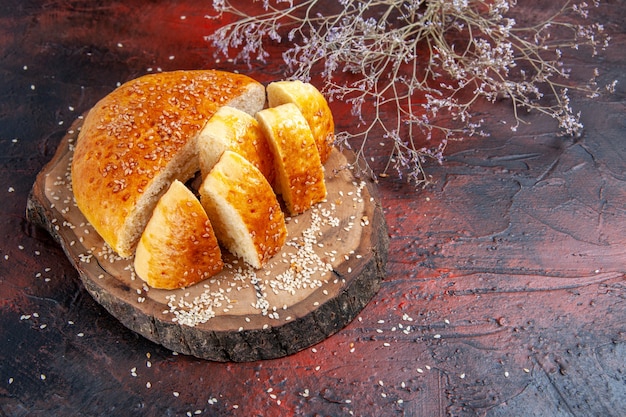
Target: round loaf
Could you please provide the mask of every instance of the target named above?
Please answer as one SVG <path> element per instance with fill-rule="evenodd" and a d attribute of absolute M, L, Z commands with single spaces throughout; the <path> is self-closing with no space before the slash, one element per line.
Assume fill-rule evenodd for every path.
<path fill-rule="evenodd" d="M 292 81 L 279 81 L 270 83 L 267 87 L 267 94 L 269 107 L 275 107 L 287 103 L 292 103 L 297 106 L 311 128 L 315 142 L 319 152 L 322 165 L 326 162 L 333 146 L 335 138 L 334 133 L 334 119 L 326 99 L 316 87 L 309 83 L 305 83 L 298 80 Z"/>
<path fill-rule="evenodd" d="M 219 242 L 233 254 L 240 257 L 254 268 L 262 268 L 270 258 L 279 252 L 286 240 L 287 232 L 284 216 L 274 191 L 261 172 L 250 162 L 237 153 L 226 150 L 204 180 L 199 190 L 201 201 L 212 223 Z"/>
<path fill-rule="evenodd" d="M 265 90 L 261 84 L 244 75 L 211 70 L 197 71 L 177 71 L 147 75 L 125 83 L 96 104 L 86 117 L 76 145 L 71 170 L 74 197 L 80 210 L 104 240 L 122 257 L 130 257 L 159 198 L 175 179 L 186 181 L 199 169 L 195 143 L 197 136 L 209 118 L 220 108 L 227 105 L 254 114 L 265 106 Z"/>
<path fill-rule="evenodd" d="M 213 276 L 222 270 L 223 263 L 219 246 L 211 224 L 200 202 L 191 191 L 181 181 L 175 180 L 158 202 L 137 246 L 134 262 L 135 273 L 151 287 L 161 289 L 173 289 L 186 287 Z"/>

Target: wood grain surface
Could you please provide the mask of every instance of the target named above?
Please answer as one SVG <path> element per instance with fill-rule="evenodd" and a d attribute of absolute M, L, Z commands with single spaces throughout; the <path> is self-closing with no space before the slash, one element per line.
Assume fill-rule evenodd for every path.
<path fill-rule="evenodd" d="M 121 82 L 152 71 L 186 68 L 242 69 L 227 60 L 216 62 L 204 37 L 215 23 L 205 17 L 209 4 L 182 0 L 177 2 L 119 1 L 106 2 L 6 1 L 0 9 L 0 193 L 2 197 L 0 231 L 0 416 L 136 415 L 279 416 L 289 415 L 322 416 L 626 416 L 626 115 L 626 1 L 608 0 L 590 15 L 612 35 L 612 47 L 595 59 L 584 51 L 565 57 L 573 69 L 572 81 L 584 82 L 597 65 L 603 82 L 619 79 L 615 94 L 594 100 L 576 94 L 571 106 L 582 111 L 585 134 L 577 140 L 558 136 L 556 122 L 532 112 L 517 132 L 511 132 L 512 110 L 506 101 L 476 107 L 485 118 L 490 137 L 450 143 L 445 163 L 426 166 L 434 184 L 418 190 L 392 177 L 380 180 L 379 189 L 390 238 L 386 278 L 374 298 L 348 326 L 314 346 L 284 358 L 242 363 L 214 362 L 176 354 L 126 328 L 92 298 L 61 248 L 49 234 L 26 220 L 26 201 L 37 174 L 50 161 L 73 120 Z M 279 47 L 271 46 L 272 58 L 244 70 L 264 82 L 284 77 Z M 518 3 L 513 13 L 523 19 L 549 15 L 559 6 L 558 2 L 531 0 Z M 339 131 L 357 126 L 345 104 L 332 102 Z M 370 151 L 373 166 L 382 169 L 386 162 L 385 149 L 376 144 Z"/>
<path fill-rule="evenodd" d="M 143 336 L 176 352 L 216 361 L 248 361 L 279 358 L 302 350 L 322 341 L 351 322 L 377 292 L 384 276 L 389 240 L 382 210 L 372 182 L 357 178 L 353 169 L 354 153 L 332 149 L 325 164 L 326 199 L 298 216 L 287 218 L 288 243 L 261 269 L 255 270 L 224 251 L 225 268 L 212 278 L 178 290 L 162 290 L 151 288 L 135 274 L 132 258 L 121 258 L 106 244 L 76 206 L 72 191 L 71 161 L 83 120 L 81 115 L 70 127 L 61 141 L 53 158 L 38 175 L 27 203 L 27 221 L 46 229 L 61 246 L 75 268 L 88 292 L 125 326 Z"/>

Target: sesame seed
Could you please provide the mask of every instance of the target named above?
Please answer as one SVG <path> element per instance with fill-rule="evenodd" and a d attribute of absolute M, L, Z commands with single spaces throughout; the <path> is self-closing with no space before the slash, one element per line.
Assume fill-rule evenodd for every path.
<path fill-rule="evenodd" d="M 298 235 L 290 237 L 282 253 L 285 257 L 286 265 L 285 273 L 275 277 L 268 268 L 256 271 L 239 261 L 235 261 L 223 269 L 233 276 L 235 282 L 231 289 L 217 280 L 204 282 L 205 287 L 197 286 L 192 293 L 174 292 L 166 300 L 167 305 L 163 311 L 174 322 L 192 327 L 204 323 L 218 315 L 230 312 L 236 314 L 242 303 L 237 304 L 233 299 L 236 292 L 252 290 L 256 299 L 251 303 L 269 322 L 257 324 L 267 330 L 271 324 L 276 326 L 275 320 L 294 320 L 293 312 L 282 301 L 275 306 L 273 300 L 278 300 L 283 293 L 289 296 L 296 296 L 298 291 L 312 291 L 318 288 L 326 295 L 336 292 L 345 281 L 340 279 L 333 279 L 332 272 L 334 268 L 335 258 L 340 260 L 344 256 L 348 259 L 362 256 L 351 250 L 348 255 L 331 248 L 337 244 L 322 242 L 320 234 L 324 227 L 336 227 L 338 234 L 345 236 L 341 229 L 348 223 L 336 217 L 336 208 L 333 202 L 325 201 L 311 208 L 306 215 L 292 218 L 292 225 L 296 223 L 300 225 Z M 81 262 L 102 264 L 105 259 L 107 263 L 127 262 L 115 256 L 111 248 L 102 243 L 101 248 L 91 247 L 78 257 Z M 68 223 L 62 226 L 76 228 L 77 242 L 88 242 L 91 246 L 95 235 L 94 229 L 88 223 L 72 225 Z M 356 209 L 352 214 L 349 230 L 360 220 L 364 222 L 368 220 Z M 146 302 L 146 294 L 136 287 L 141 281 L 137 276 L 137 281 L 132 288 L 136 290 L 137 303 Z M 66 202 L 68 213 L 73 213 L 77 208 L 73 199 L 69 198 Z M 58 180 L 59 184 L 63 183 L 71 192 L 71 182 L 68 177 L 59 176 Z M 363 184 L 355 183 L 350 195 L 359 196 Z M 240 316 L 241 322 L 236 327 L 243 331 L 242 322 L 252 322 L 245 314 Z M 131 280 L 135 280 L 132 267 L 127 270 Z M 283 318 L 275 308 L 284 310 Z M 109 276 L 101 273 L 99 279 L 104 279 Z M 276 294 L 280 297 L 268 297 L 268 294 Z M 314 301 L 313 305 L 317 307 L 322 303 Z M 59 203 L 65 199 L 61 194 Z M 354 352 L 354 345 L 349 348 Z M 126 186 L 120 182 L 119 187 Z"/>

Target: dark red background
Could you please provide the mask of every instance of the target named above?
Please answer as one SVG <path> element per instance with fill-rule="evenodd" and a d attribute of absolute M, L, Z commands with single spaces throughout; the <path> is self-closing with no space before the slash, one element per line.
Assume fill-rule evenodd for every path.
<path fill-rule="evenodd" d="M 111 1 L 6 1 L 0 7 L 0 190 L 1 208 L 0 239 L 0 416 L 89 415 L 265 415 L 299 415 L 620 416 L 626 414 L 626 215 L 625 22 L 626 1 L 606 1 L 593 15 L 613 35 L 612 48 L 595 60 L 582 53 L 569 59 L 577 78 L 584 81 L 594 66 L 600 67 L 603 81 L 620 80 L 615 94 L 593 101 L 577 95 L 574 107 L 583 111 L 584 137 L 574 140 L 557 136 L 555 121 L 536 115 L 528 116 L 532 123 L 513 134 L 502 121 L 512 122 L 512 110 L 506 102 L 482 107 L 491 137 L 450 144 L 445 164 L 426 167 L 436 183 L 419 191 L 393 177 L 382 180 L 379 187 L 391 237 L 388 274 L 377 296 L 348 327 L 315 347 L 286 358 L 257 363 L 214 363 L 173 354 L 127 330 L 89 297 L 57 243 L 25 220 L 26 199 L 37 173 L 51 157 L 69 124 L 119 83 L 151 71 L 187 68 L 215 68 L 244 71 L 264 82 L 284 77 L 279 55 L 249 68 L 213 59 L 210 46 L 203 40 L 213 24 L 203 16 L 210 11 L 210 2 Z M 520 16 L 550 13 L 549 2 L 526 1 L 515 7 Z M 333 102 L 339 130 L 354 125 L 344 105 Z M 374 167 L 383 168 L 386 156 L 373 148 Z"/>

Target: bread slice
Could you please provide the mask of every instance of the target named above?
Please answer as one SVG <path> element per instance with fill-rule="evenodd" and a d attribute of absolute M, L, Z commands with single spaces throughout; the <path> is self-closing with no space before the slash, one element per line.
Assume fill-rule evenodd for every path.
<path fill-rule="evenodd" d="M 244 75 L 210 70 L 196 71 L 177 71 L 152 74 L 127 82 L 99 101 L 86 116 L 76 145 L 71 169 L 73 192 L 79 209 L 104 240 L 122 257 L 130 257 L 157 202 L 174 179 L 185 181 L 198 171 L 199 165 L 196 149 L 196 138 L 207 121 L 219 108 L 227 105 L 254 114 L 265 105 L 265 91 L 263 85 Z"/>
<path fill-rule="evenodd" d="M 222 270 L 223 266 L 220 249 L 212 227 L 207 215 L 199 201 L 191 191 L 180 181 L 175 180 L 158 202 L 137 246 L 134 262 L 135 273 L 151 287 L 162 289 L 175 289 L 189 286 L 216 274 Z"/>
<path fill-rule="evenodd" d="M 273 153 L 276 170 L 276 191 L 281 194 L 287 208 L 291 215 L 296 215 L 305 211 L 315 204 L 325 199 L 326 195 L 326 189 L 324 179 L 324 171 L 316 145 L 309 125 L 296 105 L 292 103 L 288 103 L 276 107 L 268 108 L 258 112 L 256 116 Z"/>
<path fill-rule="evenodd" d="M 218 241 L 233 254 L 240 257 L 253 268 L 260 268 L 282 248 L 287 236 L 285 221 L 277 198 L 270 185 L 262 174 L 254 165 L 238 154 L 227 150 L 222 155 L 218 162 L 204 180 L 199 190 L 202 204 L 205 208 L 214 227 Z"/>
<path fill-rule="evenodd" d="M 256 119 L 247 113 L 229 106 L 223 106 L 211 118 L 200 133 L 197 140 L 198 154 L 202 178 L 205 178 L 219 159 L 224 151 L 230 150 L 240 154 L 258 168 L 271 185 L 275 177 L 273 157 L 266 139 L 261 130 Z"/>
<path fill-rule="evenodd" d="M 327 101 L 321 92 L 311 84 L 296 80 L 292 81 L 279 81 L 271 83 L 266 87 L 269 107 L 276 107 L 282 104 L 289 103 L 293 103 L 299 108 L 310 127 L 312 131 L 315 142 L 319 152 L 322 164 L 326 162 L 334 143 L 335 138 L 334 133 L 335 128 L 332 114 Z"/>

